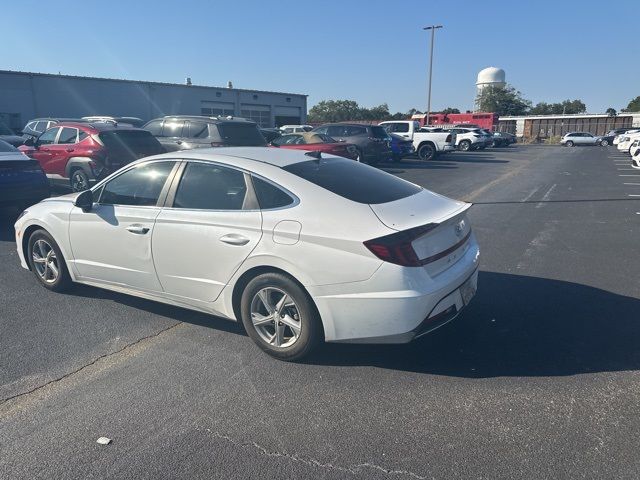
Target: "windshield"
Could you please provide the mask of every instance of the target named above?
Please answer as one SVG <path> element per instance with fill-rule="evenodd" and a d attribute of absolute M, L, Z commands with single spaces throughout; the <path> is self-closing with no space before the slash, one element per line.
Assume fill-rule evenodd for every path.
<path fill-rule="evenodd" d="M 372 126 L 371 129 L 372 135 L 374 138 L 389 139 L 389 136 L 387 132 L 383 127 L 379 126 Z"/>
<path fill-rule="evenodd" d="M 218 128 L 221 137 L 225 142 L 227 144 L 233 146 L 265 146 L 266 144 L 264 137 L 260 132 L 257 124 L 250 122 L 228 122 L 218 124 Z"/>
<path fill-rule="evenodd" d="M 410 196 L 420 192 L 422 188 L 395 176 L 364 164 L 341 158 L 324 158 L 319 161 L 313 160 L 292 164 L 283 169 L 321 187 L 354 202 L 369 204 L 378 204 L 390 202 Z"/>

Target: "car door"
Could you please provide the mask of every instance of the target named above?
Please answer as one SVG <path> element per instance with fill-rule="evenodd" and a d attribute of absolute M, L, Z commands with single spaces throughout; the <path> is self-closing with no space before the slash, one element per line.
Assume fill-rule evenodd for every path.
<path fill-rule="evenodd" d="M 232 276 L 259 242 L 262 235 L 262 215 L 257 205 L 249 177 L 246 173 L 230 167 L 209 162 L 187 161 L 181 166 L 180 179 L 175 181 L 169 194 L 169 200 L 156 219 L 152 242 L 156 271 L 161 284 L 166 293 L 176 296 L 204 302 L 212 302 L 217 298 Z"/>
<path fill-rule="evenodd" d="M 171 160 L 164 160 L 141 163 L 125 171 L 94 190 L 95 203 L 90 211 L 86 212 L 75 206 L 70 213 L 69 234 L 73 259 L 71 263 L 76 274 L 84 280 L 129 287 L 137 290 L 152 292 L 162 290 L 154 269 L 151 246 L 151 242 L 156 218 L 161 210 L 160 206 L 164 199 L 178 162 Z"/>
<path fill-rule="evenodd" d="M 69 158 L 73 155 L 78 138 L 79 130 L 73 127 L 65 127 L 63 126 L 54 144 L 49 146 L 51 157 L 49 161 L 49 168 L 51 173 L 60 176 L 65 177 L 65 168 Z"/>
<path fill-rule="evenodd" d="M 162 136 L 158 138 L 167 151 L 175 151 L 188 148 L 184 137 L 183 130 L 185 130 L 185 120 L 177 119 L 165 119 L 162 132 Z"/>
<path fill-rule="evenodd" d="M 52 146 L 55 142 L 60 131 L 60 127 L 53 127 L 41 134 L 35 142 L 34 149 L 28 152 L 29 156 L 37 160 L 44 171 L 49 176 L 54 175 L 55 173 L 53 166 L 51 162 L 53 157 L 51 149 Z"/>
<path fill-rule="evenodd" d="M 182 146 L 184 149 L 189 148 L 199 148 L 212 146 L 209 136 L 209 124 L 206 122 L 191 120 L 183 128 L 183 134 L 186 138 Z"/>

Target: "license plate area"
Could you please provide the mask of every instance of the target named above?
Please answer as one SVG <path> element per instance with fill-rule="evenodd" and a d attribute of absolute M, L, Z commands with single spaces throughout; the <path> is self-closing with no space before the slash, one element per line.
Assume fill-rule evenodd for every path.
<path fill-rule="evenodd" d="M 477 288 L 475 283 L 473 277 L 467 280 L 460 288 L 461 297 L 465 306 L 469 304 L 469 303 L 476 294 Z"/>

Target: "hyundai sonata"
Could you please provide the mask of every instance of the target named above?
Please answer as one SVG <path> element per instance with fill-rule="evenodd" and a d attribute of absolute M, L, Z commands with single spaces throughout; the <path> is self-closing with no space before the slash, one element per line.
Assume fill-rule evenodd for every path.
<path fill-rule="evenodd" d="M 242 322 L 249 336 L 266 352 L 285 361 L 302 358 L 321 342 L 405 343 L 450 321 L 467 305 L 476 292 L 479 249 L 466 216 L 469 204 L 447 198 L 372 167 L 339 157 L 277 149 L 251 147 L 204 149 L 168 153 L 139 160 L 114 173 L 87 191 L 41 201 L 24 212 L 15 224 L 18 253 L 23 267 L 31 270 L 44 287 L 59 292 L 77 282 L 201 311 Z"/>

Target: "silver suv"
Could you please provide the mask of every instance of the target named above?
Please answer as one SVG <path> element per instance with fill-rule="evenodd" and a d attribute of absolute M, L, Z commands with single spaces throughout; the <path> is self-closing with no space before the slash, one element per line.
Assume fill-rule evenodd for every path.
<path fill-rule="evenodd" d="M 603 139 L 601 136 L 594 136 L 593 134 L 586 132 L 572 132 L 564 135 L 561 140 L 560 143 L 565 146 L 572 147 L 578 145 L 602 145 Z"/>

